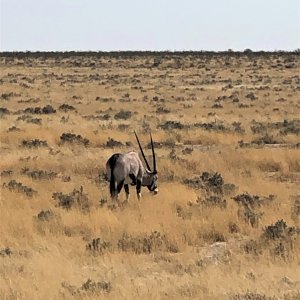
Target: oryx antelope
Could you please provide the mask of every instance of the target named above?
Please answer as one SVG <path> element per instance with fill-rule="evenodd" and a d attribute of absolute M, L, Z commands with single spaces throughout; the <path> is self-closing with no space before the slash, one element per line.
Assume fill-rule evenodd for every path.
<path fill-rule="evenodd" d="M 141 195 L 141 186 L 147 186 L 149 190 L 155 194 L 158 194 L 156 160 L 153 142 L 151 132 L 150 136 L 152 150 L 153 162 L 153 168 L 152 171 L 147 160 L 145 156 L 141 145 L 136 132 L 134 132 L 142 155 L 145 162 L 147 168 L 144 167 L 142 162 L 137 152 L 131 152 L 123 154 L 117 153 L 112 155 L 109 159 L 106 164 L 107 177 L 110 184 L 110 194 L 113 201 L 114 202 L 118 200 L 118 196 L 124 184 L 126 196 L 126 203 L 129 199 L 129 184 L 136 186 L 137 196 L 140 201 Z"/>

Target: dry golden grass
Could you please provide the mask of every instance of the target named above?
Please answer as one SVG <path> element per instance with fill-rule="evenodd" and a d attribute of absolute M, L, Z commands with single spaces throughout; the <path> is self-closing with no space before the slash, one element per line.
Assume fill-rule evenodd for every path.
<path fill-rule="evenodd" d="M 0 88 L 1 145 L 0 256 L 0 299 L 251 299 L 300 299 L 300 178 L 299 57 L 294 54 L 267 54 L 263 56 L 211 56 L 171 55 L 159 58 L 153 56 L 117 57 L 86 56 L 35 58 L 29 56 L 8 58 L 2 55 L 0 62 L 2 76 Z M 129 205 L 114 209 L 110 207 L 108 185 L 103 176 L 106 161 L 112 153 L 137 150 L 133 129 L 139 133 L 143 145 L 147 145 L 149 128 L 160 146 L 156 149 L 159 173 L 159 195 L 153 196 L 144 188 L 142 201 L 138 202 L 132 186 Z M 187 180 L 200 176 L 203 172 L 220 173 L 226 185 L 220 184 L 221 191 L 205 186 L 203 179 L 197 188 L 187 184 Z M 89 140 L 89 145 L 64 143 L 59 139 L 63 133 L 73 133 Z M 242 194 L 257 195 L 263 203 L 250 205 L 238 204 L 233 198 Z M 77 199 L 68 210 L 59 205 L 54 193 L 71 194 Z M 51 105 L 57 112 L 38 114 L 24 109 Z M 289 227 L 280 231 L 280 223 L 270 229 L 275 235 L 272 239 L 265 228 L 283 219 Z M 35 139 L 47 142 L 47 146 L 25 147 L 23 141 Z M 132 116 L 127 119 L 118 119 L 114 117 L 121 110 L 130 111 Z M 124 145 L 112 148 L 106 145 L 110 137 Z M 73 106 L 75 110 L 63 111 L 58 108 L 64 103 Z M 226 203 L 225 207 L 209 201 L 214 197 Z"/>

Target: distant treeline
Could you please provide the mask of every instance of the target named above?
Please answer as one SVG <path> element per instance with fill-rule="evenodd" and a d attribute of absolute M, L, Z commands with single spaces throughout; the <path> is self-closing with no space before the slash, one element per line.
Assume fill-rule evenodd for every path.
<path fill-rule="evenodd" d="M 282 56 L 289 55 L 300 55 L 300 48 L 293 51 L 285 51 L 281 50 L 275 51 L 252 51 L 251 49 L 247 49 L 243 51 L 234 51 L 232 50 L 224 51 L 160 51 L 95 51 L 37 51 L 33 52 L 29 51 L 17 52 L 0 52 L 0 57 L 30 58 L 54 58 L 58 57 L 63 58 L 67 58 L 76 56 L 81 57 L 99 57 L 97 58 L 106 57 L 125 58 L 138 57 L 147 57 L 152 56 L 156 57 L 173 56 L 192 56 L 196 57 L 219 56 L 231 56 L 235 57 L 244 56 L 263 56 L 278 55 Z"/>

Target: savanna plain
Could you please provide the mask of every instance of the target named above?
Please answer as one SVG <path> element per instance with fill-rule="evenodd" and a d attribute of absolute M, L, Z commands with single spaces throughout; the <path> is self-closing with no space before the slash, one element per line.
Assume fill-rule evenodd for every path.
<path fill-rule="evenodd" d="M 291 300 L 300 299 L 300 102 L 299 53 L 255 53 L 249 51 L 242 53 L 60 53 L 0 53 L 1 76 L 0 85 L 1 159 L 0 241 L 0 299 L 178 299 Z M 119 206 L 112 205 L 104 165 L 113 153 L 139 150 L 133 131 L 138 134 L 151 166 L 152 158 L 149 134 L 151 129 L 157 160 L 159 193 L 153 196 L 146 187 L 142 189 L 142 199 L 138 202 L 134 186 L 130 186 L 131 196 L 128 204 L 124 205 L 125 193 L 121 192 Z"/>

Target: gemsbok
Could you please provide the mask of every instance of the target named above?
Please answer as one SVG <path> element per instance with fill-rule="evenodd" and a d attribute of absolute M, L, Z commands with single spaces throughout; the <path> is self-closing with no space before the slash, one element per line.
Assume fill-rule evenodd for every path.
<path fill-rule="evenodd" d="M 135 131 L 134 131 L 140 150 L 146 165 L 146 168 L 144 167 L 142 162 L 139 157 L 138 153 L 133 151 L 125 154 L 117 153 L 113 154 L 108 160 L 106 164 L 107 177 L 110 184 L 110 194 L 113 202 L 118 201 L 118 196 L 124 184 L 126 196 L 126 203 L 129 199 L 129 184 L 136 186 L 137 197 L 139 201 L 141 198 L 141 187 L 146 185 L 152 193 L 157 194 L 158 192 L 157 180 L 158 180 L 156 165 L 156 160 L 153 142 L 151 132 L 150 136 L 152 150 L 153 162 L 153 169 L 151 169 L 143 151 L 141 144 Z"/>

